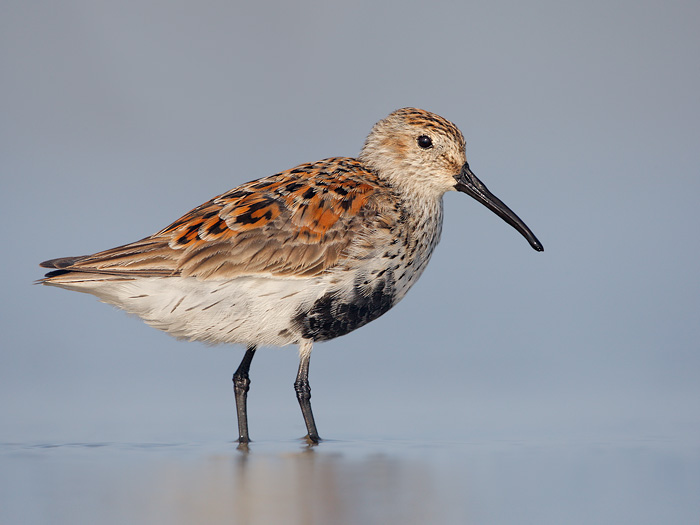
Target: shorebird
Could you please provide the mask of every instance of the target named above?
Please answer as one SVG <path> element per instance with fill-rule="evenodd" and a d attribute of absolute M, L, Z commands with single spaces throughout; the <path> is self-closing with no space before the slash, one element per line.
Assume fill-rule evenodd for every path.
<path fill-rule="evenodd" d="M 468 167 L 463 135 L 453 123 L 431 112 L 407 107 L 393 112 L 371 129 L 358 158 L 336 157 L 309 163 L 241 185 L 198 206 L 162 230 L 144 239 L 91 255 L 53 259 L 40 264 L 51 270 L 40 283 L 91 294 L 143 319 L 148 324 L 178 338 L 209 343 L 236 343 L 246 345 L 244 357 L 233 377 L 240 443 L 248 443 L 247 394 L 250 386 L 249 369 L 258 346 L 299 344 L 300 363 L 294 386 L 308 433 L 305 439 L 314 444 L 320 440 L 310 403 L 309 364 L 313 343 L 340 337 L 374 320 L 398 303 L 423 273 L 440 238 L 443 218 L 443 195 L 452 189 L 472 196 L 521 233 L 535 250 L 542 251 L 543 246 L 520 218 L 489 191 Z"/>

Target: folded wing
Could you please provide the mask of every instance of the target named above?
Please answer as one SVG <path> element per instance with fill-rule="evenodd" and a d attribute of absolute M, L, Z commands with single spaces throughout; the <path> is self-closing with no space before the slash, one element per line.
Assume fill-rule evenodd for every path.
<path fill-rule="evenodd" d="M 44 283 L 56 282 L 89 274 L 94 277 L 130 278 L 140 276 L 192 276 L 201 279 L 228 279 L 243 275 L 263 274 L 275 276 L 311 276 L 319 274 L 341 263 L 350 250 L 370 251 L 381 248 L 398 214 L 388 198 L 389 189 L 354 158 L 333 158 L 305 165 L 242 185 L 199 206 L 156 234 L 138 241 L 87 256 L 60 258 L 44 262 L 40 266 L 56 269 L 45 276 Z"/>

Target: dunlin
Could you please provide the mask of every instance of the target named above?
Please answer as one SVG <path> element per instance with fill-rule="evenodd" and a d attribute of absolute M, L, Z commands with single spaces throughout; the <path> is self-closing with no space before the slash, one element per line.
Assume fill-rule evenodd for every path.
<path fill-rule="evenodd" d="M 490 209 L 521 233 L 535 250 L 543 251 L 541 244 L 527 226 L 474 176 L 466 160 L 464 136 L 454 124 L 435 114 L 415 108 L 401 108 L 375 124 L 357 158 L 334 157 L 303 165 L 237 187 L 202 204 L 160 231 L 141 240 L 91 255 L 53 259 L 40 264 L 51 269 L 41 283 L 92 294 L 104 301 L 142 318 L 145 322 L 178 338 L 209 343 L 241 343 L 248 348 L 233 378 L 240 443 L 249 442 L 246 407 L 250 364 L 258 346 L 299 344 L 300 364 L 294 386 L 308 432 L 306 438 L 314 444 L 320 440 L 310 405 L 309 362 L 313 344 L 347 334 L 381 316 L 402 299 L 424 271 L 441 235 L 444 193 L 454 190 L 466 193 Z"/>

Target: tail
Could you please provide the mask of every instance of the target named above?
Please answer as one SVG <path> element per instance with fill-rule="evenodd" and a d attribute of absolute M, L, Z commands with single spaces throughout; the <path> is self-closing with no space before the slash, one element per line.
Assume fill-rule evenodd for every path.
<path fill-rule="evenodd" d="M 81 260 L 85 259 L 88 256 L 78 256 L 74 257 L 65 257 L 48 260 L 40 263 L 39 267 L 55 269 L 55 270 L 45 274 L 44 278 L 36 282 L 42 283 L 59 276 L 74 272 L 74 270 L 66 269 L 68 268 Z"/>
<path fill-rule="evenodd" d="M 125 276 L 121 271 L 98 270 L 94 268 L 86 268 L 76 267 L 75 264 L 92 256 L 77 256 L 52 259 L 40 263 L 39 267 L 55 269 L 45 274 L 44 278 L 38 280 L 35 284 L 42 284 L 59 286 L 67 288 L 74 289 L 71 285 L 77 285 L 83 292 L 82 288 L 89 283 L 94 283 L 108 281 L 119 281 L 130 280 L 130 277 Z"/>

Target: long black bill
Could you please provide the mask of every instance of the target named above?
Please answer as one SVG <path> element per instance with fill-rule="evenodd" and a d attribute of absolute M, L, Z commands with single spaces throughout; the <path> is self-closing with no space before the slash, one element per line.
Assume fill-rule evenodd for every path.
<path fill-rule="evenodd" d="M 535 250 L 540 251 L 544 250 L 543 246 L 533 233 L 517 215 L 500 200 L 489 191 L 486 187 L 471 171 L 467 163 L 465 163 L 459 175 L 455 177 L 457 181 L 454 188 L 469 195 L 484 205 L 521 233 Z"/>

